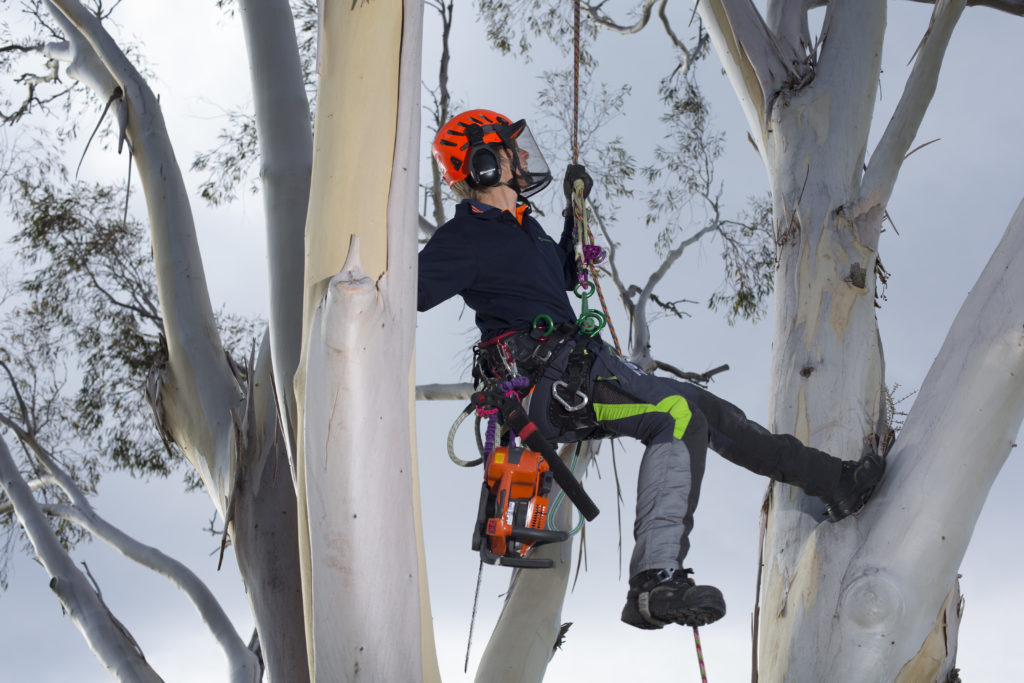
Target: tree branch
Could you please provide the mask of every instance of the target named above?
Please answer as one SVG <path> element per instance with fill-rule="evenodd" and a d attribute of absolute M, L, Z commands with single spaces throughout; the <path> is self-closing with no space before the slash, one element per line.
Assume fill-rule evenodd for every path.
<path fill-rule="evenodd" d="M 34 492 L 47 487 L 58 485 L 56 479 L 51 476 L 43 476 L 32 479 L 27 482 L 30 491 Z M 0 515 L 7 514 L 14 511 L 13 504 L 8 500 L 4 499 L 0 499 Z"/>
<path fill-rule="evenodd" d="M 757 147 L 763 151 L 770 101 L 786 81 L 799 82 L 800 76 L 786 60 L 774 36 L 765 23 L 754 4 L 749 0 L 699 0 L 697 8 L 743 108 L 751 130 L 757 133 Z"/>
<path fill-rule="evenodd" d="M 856 523 L 863 537 L 846 572 L 874 595 L 898 595 L 896 602 L 887 599 L 868 624 L 856 627 L 848 617 L 842 625 L 847 645 L 834 660 L 833 670 L 843 671 L 852 666 L 878 680 L 894 680 L 902 663 L 915 656 L 954 580 L 991 485 L 1014 446 L 1024 414 L 1024 299 L 1018 294 L 1024 290 L 1024 205 L 1021 201 L 1005 233 L 957 315 L 923 383 L 905 423 L 890 452 L 887 477 Z M 872 648 L 879 636 L 873 625 L 885 622 L 887 632 L 902 634 L 895 647 Z"/>
<path fill-rule="evenodd" d="M 873 153 L 862 181 L 860 196 L 847 215 L 855 219 L 873 210 L 883 209 L 887 203 L 908 150 L 912 144 L 935 91 L 943 58 L 953 30 L 965 6 L 965 0 L 938 0 L 929 25 L 918 51 L 916 61 L 895 111 Z M 873 248 L 877 243 L 877 232 L 873 244 L 867 245 Z"/>
<path fill-rule="evenodd" d="M 76 0 L 55 0 L 54 15 L 63 23 L 71 45 L 70 53 L 83 67 L 72 76 L 87 78 L 94 89 L 106 86 L 121 86 L 128 109 L 127 133 L 144 188 L 149 213 L 155 265 L 169 358 L 164 387 L 170 390 L 163 403 L 164 425 L 200 474 L 215 504 L 223 516 L 231 480 L 233 454 L 225 446 L 232 432 L 231 411 L 242 399 L 227 367 L 208 292 L 187 192 L 155 95 L 97 19 Z M 105 99 L 114 87 L 96 90 Z"/>
<path fill-rule="evenodd" d="M 672 365 L 662 361 L 653 360 L 654 368 L 671 373 L 684 380 L 704 386 L 717 374 L 729 370 L 729 366 L 725 364 L 701 373 L 696 373 L 684 371 Z"/>
<path fill-rule="evenodd" d="M 966 5 L 969 7 L 987 7 L 1019 16 L 1024 16 L 1024 0 L 967 0 Z M 927 4 L 936 4 L 937 0 L 910 0 L 912 1 Z"/>
<path fill-rule="evenodd" d="M 188 597 L 225 653 L 229 664 L 230 674 L 229 680 L 235 683 L 258 683 L 259 664 L 256 656 L 238 635 L 230 619 L 213 594 L 200 578 L 181 562 L 148 545 L 139 542 L 102 518 L 86 502 L 86 507 L 50 504 L 40 505 L 41 510 L 47 514 L 77 524 L 105 542 L 129 559 L 165 577 Z"/>
<path fill-rule="evenodd" d="M 301 356 L 303 280 L 305 249 L 304 235 L 313 159 L 313 145 L 309 117 L 309 101 L 306 95 L 292 12 L 287 0 L 240 0 L 239 5 L 249 58 L 257 134 L 262 162 L 261 173 L 267 228 L 267 251 L 274 256 L 269 259 L 270 306 L 269 323 L 271 351 L 279 403 L 284 409 L 282 420 L 289 454 L 294 454 L 297 411 L 292 382 Z"/>
<path fill-rule="evenodd" d="M 468 400 L 473 390 L 473 385 L 469 383 L 453 383 L 449 384 L 435 384 L 417 385 L 415 389 L 415 396 L 416 400 Z"/>
<path fill-rule="evenodd" d="M 85 638 L 96 656 L 112 675 L 119 680 L 158 682 L 160 678 L 119 628 L 116 621 L 99 599 L 86 578 L 74 565 L 50 527 L 46 518 L 20 474 L 4 440 L 0 437 L 0 486 L 5 492 L 41 563 L 51 577 L 50 587 L 57 595 L 68 614 Z"/>

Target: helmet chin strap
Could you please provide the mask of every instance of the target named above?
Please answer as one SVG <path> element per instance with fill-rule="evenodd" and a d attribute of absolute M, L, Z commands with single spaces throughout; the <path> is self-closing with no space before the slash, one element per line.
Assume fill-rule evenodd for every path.
<path fill-rule="evenodd" d="M 517 196 L 517 200 L 525 200 L 522 193 L 523 189 L 520 183 L 520 173 L 524 173 L 520 163 L 517 148 L 514 143 L 510 149 L 510 159 L 509 164 L 512 177 L 504 184 L 515 191 Z"/>

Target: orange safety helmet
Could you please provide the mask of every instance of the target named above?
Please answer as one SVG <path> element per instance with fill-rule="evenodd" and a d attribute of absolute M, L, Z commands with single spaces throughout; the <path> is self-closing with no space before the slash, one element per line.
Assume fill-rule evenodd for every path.
<path fill-rule="evenodd" d="M 526 197 L 537 193 L 551 182 L 551 175 L 542 155 L 524 119 L 513 123 L 508 118 L 492 110 L 474 109 L 457 115 L 442 126 L 433 142 L 432 153 L 448 185 L 464 180 L 474 188 L 497 186 L 501 181 L 501 166 L 495 147 L 500 145 L 512 152 L 512 165 L 513 179 L 507 182 L 520 195 Z"/>

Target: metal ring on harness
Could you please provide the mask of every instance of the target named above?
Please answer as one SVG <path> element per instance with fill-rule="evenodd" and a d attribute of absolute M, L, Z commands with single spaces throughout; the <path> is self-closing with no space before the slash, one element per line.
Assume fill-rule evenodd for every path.
<path fill-rule="evenodd" d="M 568 386 L 566 382 L 562 380 L 558 380 L 552 384 L 552 396 L 569 412 L 575 412 L 585 407 L 589 401 L 588 396 L 578 389 L 575 394 L 580 400 L 578 404 L 574 405 L 570 405 L 567 400 L 563 399 L 558 392 L 558 388 L 563 388 Z"/>
<path fill-rule="evenodd" d="M 543 340 L 550 336 L 555 327 L 553 320 L 549 315 L 542 313 L 536 316 L 533 320 L 531 326 L 535 330 L 540 330 L 541 328 L 540 322 L 546 322 L 546 326 L 540 334 L 539 340 Z"/>

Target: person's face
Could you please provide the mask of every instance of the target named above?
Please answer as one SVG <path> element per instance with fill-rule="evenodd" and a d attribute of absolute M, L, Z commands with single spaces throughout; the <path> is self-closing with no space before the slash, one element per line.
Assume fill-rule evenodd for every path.
<path fill-rule="evenodd" d="M 503 147 L 498 150 L 498 154 L 502 169 L 501 182 L 506 182 L 512 179 L 513 175 L 512 159 L 513 152 Z M 528 172 L 528 163 L 529 153 L 516 145 L 515 152 L 518 156 L 520 168 L 525 172 Z M 526 187 L 526 179 L 520 174 L 518 181 L 521 187 Z"/>

